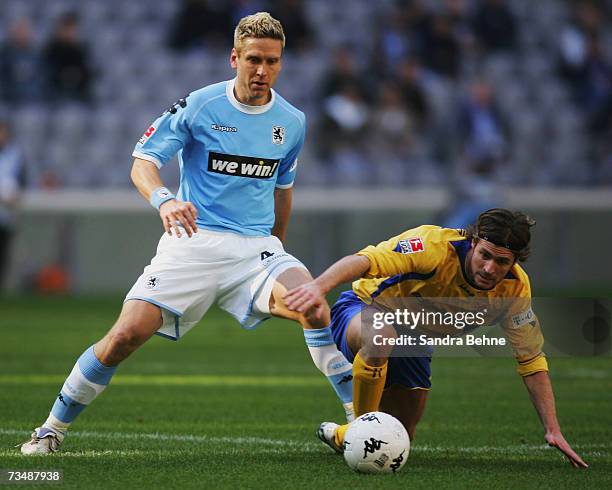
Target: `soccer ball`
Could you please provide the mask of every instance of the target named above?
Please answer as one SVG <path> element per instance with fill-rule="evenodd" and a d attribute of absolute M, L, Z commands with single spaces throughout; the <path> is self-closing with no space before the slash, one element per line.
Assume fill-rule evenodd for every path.
<path fill-rule="evenodd" d="M 406 430 L 400 421 L 388 414 L 381 412 L 369 412 L 359 417 L 351 423 L 345 434 L 344 443 L 344 457 L 349 467 L 358 472 L 365 473 L 396 473 L 402 468 L 406 461 L 410 450 L 410 440 Z"/>

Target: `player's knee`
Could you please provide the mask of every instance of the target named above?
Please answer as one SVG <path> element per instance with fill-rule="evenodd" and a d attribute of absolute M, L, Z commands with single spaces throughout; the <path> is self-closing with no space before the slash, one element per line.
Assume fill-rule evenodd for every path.
<path fill-rule="evenodd" d="M 137 327 L 128 325 L 122 325 L 121 328 L 114 328 L 107 336 L 106 348 L 104 354 L 110 364 L 115 364 L 122 361 L 127 357 L 143 343 L 143 339 L 139 336 Z"/>
<path fill-rule="evenodd" d="M 329 316 L 329 308 L 325 307 L 323 311 L 319 311 L 312 309 L 302 314 L 300 314 L 300 318 L 298 320 L 303 327 L 309 329 L 318 329 L 325 328 L 329 325 L 330 321 Z"/>

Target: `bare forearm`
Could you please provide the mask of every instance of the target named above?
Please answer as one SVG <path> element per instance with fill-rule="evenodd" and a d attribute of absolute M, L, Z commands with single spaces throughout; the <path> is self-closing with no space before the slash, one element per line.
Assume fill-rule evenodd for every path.
<path fill-rule="evenodd" d="M 351 282 L 361 277 L 369 270 L 370 264 L 369 260 L 366 256 L 351 255 L 343 258 L 334 264 L 318 277 L 315 281 L 325 294 L 326 294 L 334 288 L 339 285 L 347 282 Z"/>
<path fill-rule="evenodd" d="M 157 167 L 151 162 L 137 158 L 134 161 L 131 172 L 131 179 L 137 189 L 145 199 L 149 200 L 151 196 L 152 191 L 164 185 Z"/>
<path fill-rule="evenodd" d="M 541 371 L 532 375 L 523 377 L 524 382 L 530 395 L 531 400 L 537 412 L 542 424 L 547 431 L 559 431 L 559 425 L 556 414 L 555 401 L 551 382 L 547 371 Z"/>
<path fill-rule="evenodd" d="M 279 238 L 283 242 L 284 242 L 287 230 L 292 207 L 292 189 L 276 189 L 274 194 L 275 204 L 275 222 L 271 232 L 271 234 Z"/>

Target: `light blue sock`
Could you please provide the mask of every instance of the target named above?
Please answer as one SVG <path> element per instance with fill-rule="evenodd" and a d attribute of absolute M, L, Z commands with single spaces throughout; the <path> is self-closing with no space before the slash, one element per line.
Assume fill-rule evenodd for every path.
<path fill-rule="evenodd" d="M 315 365 L 325 375 L 335 391 L 339 399 L 345 404 L 352 402 L 352 366 L 342 353 L 338 349 L 334 341 L 331 328 L 328 327 L 320 329 L 304 329 L 305 340 Z"/>
<path fill-rule="evenodd" d="M 80 356 L 61 389 L 47 420 L 43 425 L 60 431 L 64 432 L 85 407 L 91 403 L 107 386 L 115 371 L 117 366 L 109 367 L 102 364 L 95 355 L 93 345 Z"/>

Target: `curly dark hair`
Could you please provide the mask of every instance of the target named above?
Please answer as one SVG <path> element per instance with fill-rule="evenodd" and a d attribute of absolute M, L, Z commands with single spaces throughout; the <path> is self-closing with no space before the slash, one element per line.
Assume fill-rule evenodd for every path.
<path fill-rule="evenodd" d="M 506 248 L 514 253 L 517 260 L 523 262 L 527 259 L 530 253 L 530 241 L 531 237 L 530 228 L 536 224 L 535 220 L 531 218 L 523 212 L 510 210 L 501 208 L 494 208 L 483 212 L 479 216 L 476 223 L 469 225 L 466 231 L 466 236 L 470 238 L 486 240 L 495 245 Z"/>

